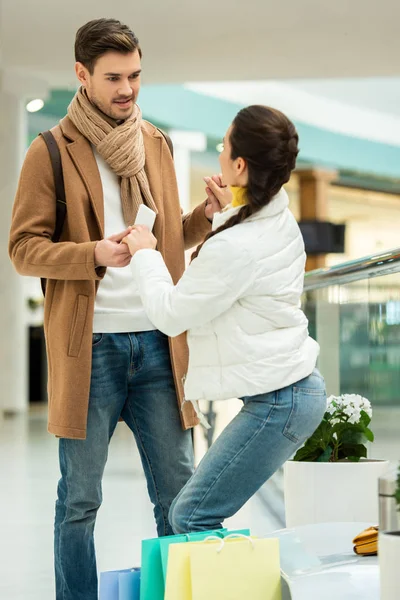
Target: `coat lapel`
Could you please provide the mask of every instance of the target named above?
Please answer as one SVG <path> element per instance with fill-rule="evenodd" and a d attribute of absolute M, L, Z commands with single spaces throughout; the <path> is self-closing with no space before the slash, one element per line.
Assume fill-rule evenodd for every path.
<path fill-rule="evenodd" d="M 86 187 L 100 233 L 102 238 L 104 237 L 104 205 L 103 190 L 100 175 L 95 157 L 90 144 L 86 138 L 79 132 L 67 116 L 59 123 L 64 135 L 72 141 L 66 147 Z"/>
<path fill-rule="evenodd" d="M 102 185 L 97 163 L 90 144 L 84 136 L 75 127 L 69 117 L 65 117 L 60 123 L 64 136 L 70 140 L 67 149 L 87 189 L 88 193 L 100 232 L 104 238 L 104 202 Z M 161 165 L 162 161 L 162 134 L 144 122 L 142 131 L 146 157 L 145 168 L 151 192 L 158 211 L 154 229 L 154 234 L 158 241 L 159 250 L 164 248 L 164 213 Z"/>

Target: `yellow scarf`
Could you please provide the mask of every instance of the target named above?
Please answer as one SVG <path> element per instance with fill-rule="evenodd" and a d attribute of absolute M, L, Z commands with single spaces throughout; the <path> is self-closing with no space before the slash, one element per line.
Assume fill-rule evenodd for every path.
<path fill-rule="evenodd" d="M 247 188 L 244 187 L 230 186 L 231 191 L 233 196 L 231 204 L 232 207 L 237 207 L 245 205 L 248 203 L 247 198 Z"/>

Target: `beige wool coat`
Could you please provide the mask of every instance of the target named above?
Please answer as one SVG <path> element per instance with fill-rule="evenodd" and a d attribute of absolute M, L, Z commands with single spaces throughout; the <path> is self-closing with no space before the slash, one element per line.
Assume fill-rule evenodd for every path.
<path fill-rule="evenodd" d="M 16 270 L 23 275 L 46 278 L 47 284 L 44 311 L 44 325 L 48 365 L 48 398 L 49 404 L 48 431 L 60 437 L 85 439 L 91 374 L 92 344 L 92 331 L 95 297 L 99 282 L 104 276 L 106 268 L 95 268 L 94 253 L 96 242 L 104 237 L 104 206 L 102 185 L 96 161 L 90 144 L 66 116 L 52 131 L 58 143 L 61 153 L 67 204 L 67 215 L 60 241 L 56 244 L 51 241 L 55 226 L 56 203 L 52 168 L 47 148 L 43 139 L 39 136 L 29 148 L 22 169 L 14 204 L 9 243 L 9 254 Z M 178 281 L 184 270 L 184 250 L 192 247 L 201 242 L 211 227 L 205 216 L 205 204 L 201 204 L 190 214 L 182 217 L 172 156 L 165 140 L 157 128 L 146 121 L 142 126 L 146 157 L 145 167 L 151 191 L 158 210 L 154 233 L 158 241 L 158 246 L 174 281 Z M 170 339 L 170 351 L 180 413 L 183 427 L 187 429 L 197 424 L 198 420 L 190 403 L 182 405 L 183 395 L 182 380 L 187 370 L 188 354 L 185 334 Z"/>

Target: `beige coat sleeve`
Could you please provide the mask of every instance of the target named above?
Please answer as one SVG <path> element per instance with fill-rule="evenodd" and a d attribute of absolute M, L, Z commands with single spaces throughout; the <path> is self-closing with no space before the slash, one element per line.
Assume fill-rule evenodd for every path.
<path fill-rule="evenodd" d="M 211 230 L 211 224 L 205 215 L 205 211 L 206 201 L 197 206 L 192 212 L 182 216 L 184 235 L 185 250 L 193 248 L 199 244 L 202 243 L 205 237 Z"/>
<path fill-rule="evenodd" d="M 51 238 L 55 229 L 56 207 L 56 201 L 53 174 L 49 155 L 43 139 L 39 136 L 29 148 L 21 172 L 13 208 L 9 244 L 9 254 L 13 264 L 19 274 L 50 279 L 75 280 L 96 280 L 102 278 L 103 270 L 99 270 L 100 274 L 95 270 L 94 257 L 95 240 L 82 243 L 64 242 L 52 243 Z"/>
<path fill-rule="evenodd" d="M 184 242 L 185 250 L 191 249 L 203 242 L 204 238 L 211 230 L 211 224 L 205 216 L 205 212 L 206 200 L 191 212 L 184 215 L 181 208 L 182 216 L 182 221 L 184 237 Z M 163 132 L 162 148 L 163 156 L 163 162 L 167 180 L 172 183 L 175 194 L 178 194 L 176 176 L 173 158 L 172 143 L 169 137 Z M 167 144 L 166 138 L 169 138 L 169 144 Z"/>

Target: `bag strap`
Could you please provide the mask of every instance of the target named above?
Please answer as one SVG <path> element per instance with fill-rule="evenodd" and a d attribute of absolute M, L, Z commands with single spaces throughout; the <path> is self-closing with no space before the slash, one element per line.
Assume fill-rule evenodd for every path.
<path fill-rule="evenodd" d="M 167 144 L 171 154 L 171 157 L 174 158 L 174 154 L 172 141 L 168 134 L 161 129 L 157 127 L 157 130 L 161 133 L 165 140 Z"/>
<path fill-rule="evenodd" d="M 52 242 L 59 242 L 66 216 L 67 208 L 64 181 L 60 151 L 57 143 L 51 131 L 45 131 L 40 134 L 43 138 L 47 146 L 49 153 L 52 165 L 56 197 L 56 218 L 55 229 L 52 238 Z"/>
<path fill-rule="evenodd" d="M 56 201 L 56 218 L 55 229 L 51 239 L 54 242 L 58 242 L 61 236 L 66 216 L 67 208 L 61 157 L 58 145 L 51 131 L 46 131 L 39 134 L 43 137 L 49 152 L 53 173 L 55 187 Z M 43 296 L 45 296 L 46 288 L 46 279 L 41 278 L 41 284 Z"/>

